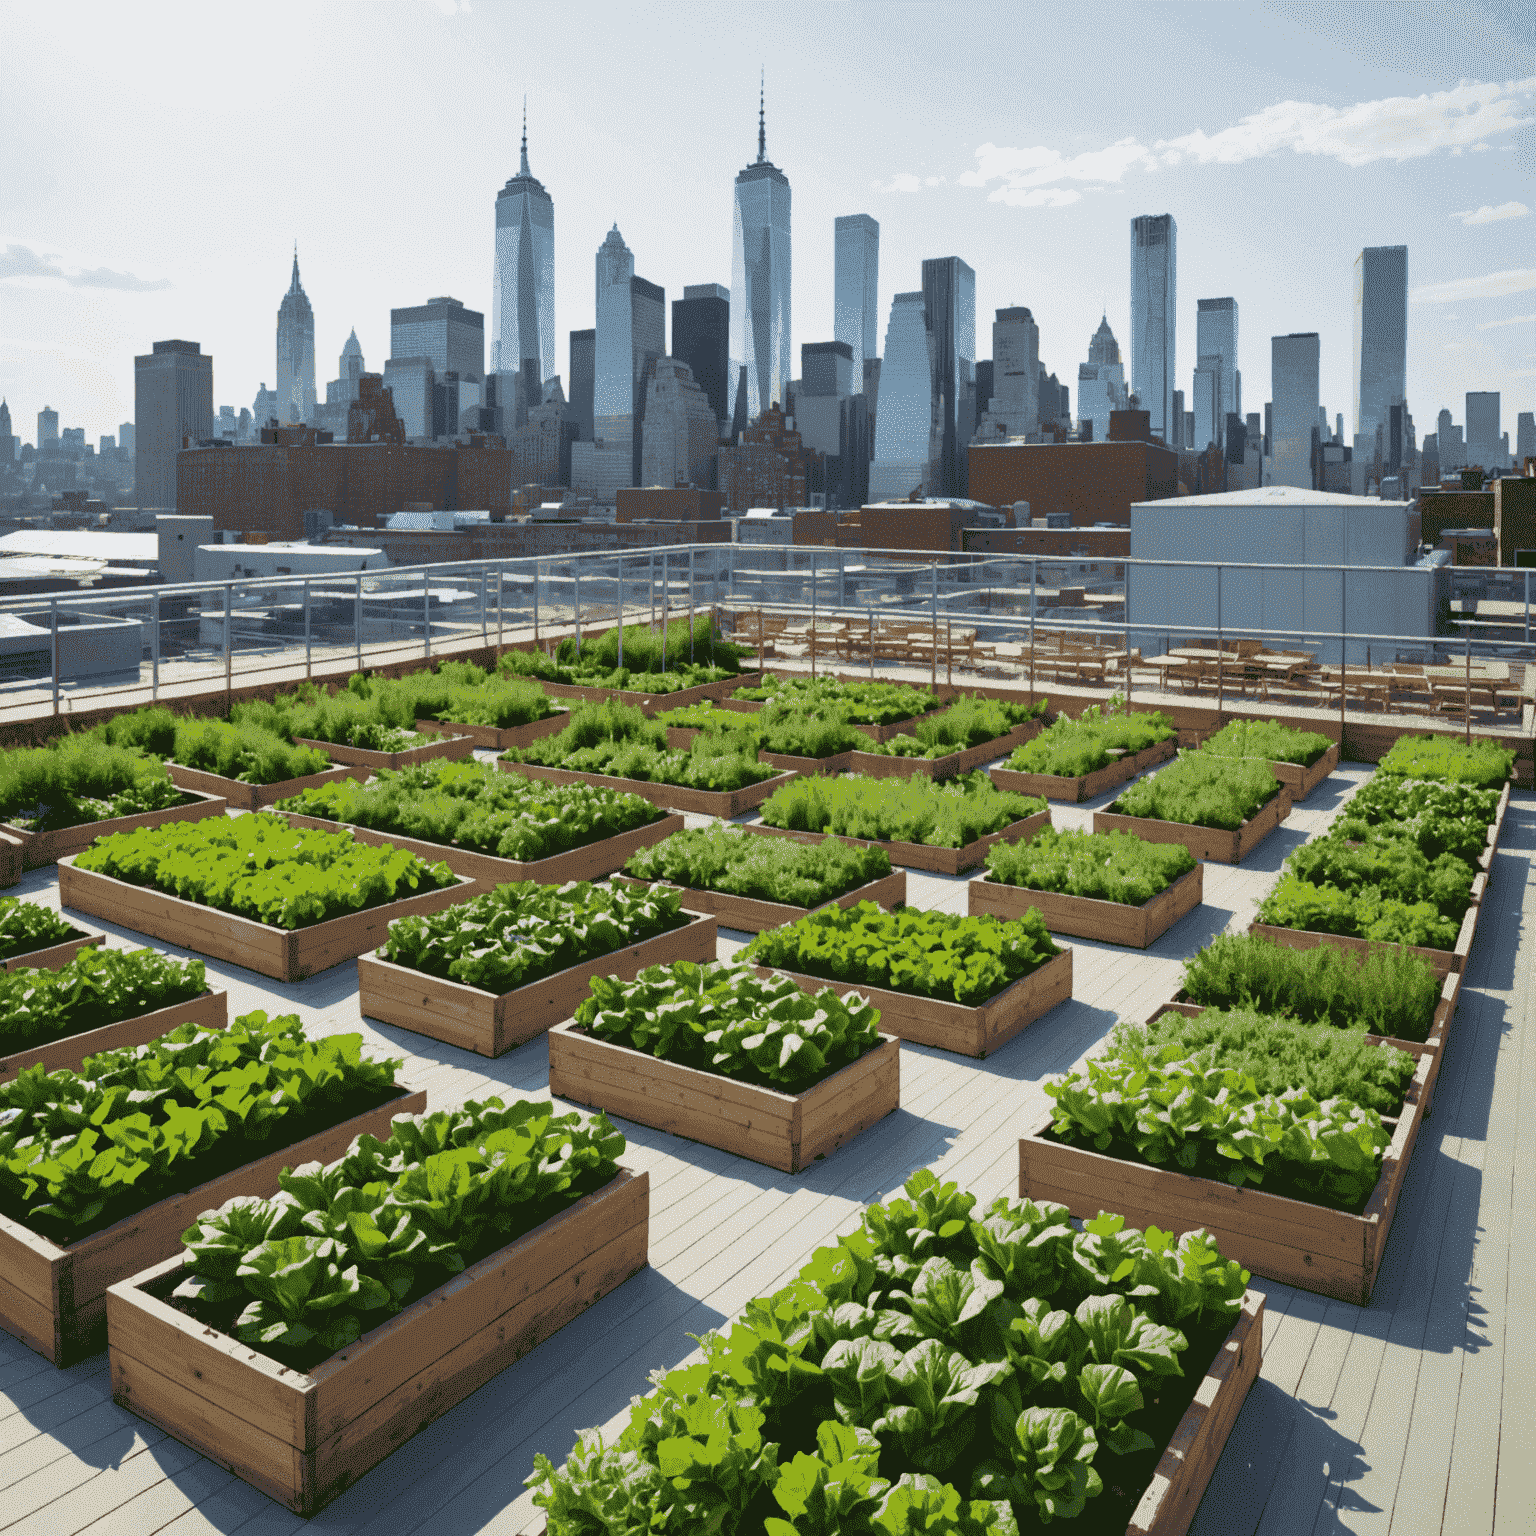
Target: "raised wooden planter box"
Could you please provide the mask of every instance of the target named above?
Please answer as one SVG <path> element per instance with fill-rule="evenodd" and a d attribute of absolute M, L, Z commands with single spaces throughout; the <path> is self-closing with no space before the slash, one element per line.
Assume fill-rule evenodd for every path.
<path fill-rule="evenodd" d="M 344 1154 L 354 1138 L 366 1132 L 386 1138 L 393 1116 L 425 1112 L 426 1093 L 403 1090 L 396 1098 L 186 1191 L 166 1198 L 84 1239 L 63 1247 L 0 1215 L 0 1325 L 58 1366 L 103 1347 L 107 1288 L 166 1258 L 180 1247 L 182 1234 L 198 1215 L 242 1194 L 264 1197 L 277 1193 L 279 1172 L 312 1161 L 330 1162 Z"/>
<path fill-rule="evenodd" d="M 1160 1225 L 1176 1232 L 1205 1227 L 1224 1256 L 1267 1278 L 1361 1305 L 1368 1304 L 1381 1263 L 1403 1181 L 1422 1118 L 1422 1099 L 1432 1061 L 1422 1055 L 1382 1165 L 1381 1175 L 1362 1215 L 1352 1214 L 1257 1190 L 1124 1160 L 1047 1139 L 1054 1118 L 1048 1110 L 1019 1142 L 1019 1198 L 1064 1203 L 1075 1217 L 1091 1218 L 1103 1209 L 1123 1214 L 1128 1226 Z"/>
<path fill-rule="evenodd" d="M 74 927 L 72 937 L 57 944 L 13 956 L 4 961 L 4 970 L 11 971 L 22 969 L 59 970 L 72 961 L 83 948 L 105 945 L 106 934 L 77 923 Z"/>
<path fill-rule="evenodd" d="M 0 832 L 0 888 L 10 887 L 19 883 L 24 871 L 22 845 L 13 828 Z"/>
<path fill-rule="evenodd" d="M 1094 833 L 1114 831 L 1128 832 L 1150 842 L 1183 844 L 1196 859 L 1235 864 L 1247 856 L 1291 813 L 1290 791 L 1282 785 L 1277 793 L 1236 831 L 1168 822 L 1105 811 L 1093 811 L 1093 829 Z"/>
<path fill-rule="evenodd" d="M 247 811 L 254 811 L 270 805 L 281 799 L 300 794 L 306 789 L 350 778 L 362 780 L 368 778 L 368 770 L 357 766 L 335 766 L 313 774 L 265 785 L 252 784 L 167 761 L 165 765 L 173 783 L 182 789 L 220 797 L 232 808 Z"/>
<path fill-rule="evenodd" d="M 1495 817 L 1488 830 L 1486 845 L 1483 852 L 1476 861 L 1478 869 L 1486 873 L 1491 873 L 1492 861 L 1497 850 L 1510 800 L 1510 785 L 1505 783 L 1495 813 Z"/>
<path fill-rule="evenodd" d="M 474 747 L 499 751 L 528 746 L 536 740 L 558 733 L 569 723 L 569 709 L 562 708 L 553 715 L 514 727 L 501 727 L 469 723 L 445 723 L 428 720 L 416 720 L 415 728 L 419 734 L 469 737 Z"/>
<path fill-rule="evenodd" d="M 850 726 L 877 743 L 883 743 L 898 735 L 911 733 L 911 729 L 919 720 L 931 718 L 944 712 L 949 706 L 944 704 L 922 714 L 883 724 L 849 721 Z M 742 713 L 755 714 L 763 708 L 764 701 L 736 699 L 722 696 L 719 701 L 720 707 Z M 760 686 L 756 684 L 742 683 L 737 686 Z"/>
<path fill-rule="evenodd" d="M 1279 927 L 1255 921 L 1249 925 L 1249 932 L 1290 948 L 1305 950 L 1322 943 L 1364 955 L 1373 947 L 1395 948 L 1399 946 L 1349 936 Z M 1480 907 L 1475 899 L 1463 917 L 1454 949 L 1450 951 L 1418 946 L 1401 946 L 1428 960 L 1440 976 L 1463 972 L 1475 933 Z"/>
<path fill-rule="evenodd" d="M 1340 755 L 1340 745 L 1333 742 L 1316 762 L 1309 766 L 1277 760 L 1265 760 L 1275 778 L 1291 792 L 1293 803 L 1304 801 L 1337 767 Z"/>
<path fill-rule="evenodd" d="M 592 975 L 613 976 L 631 982 L 642 968 L 679 961 L 710 962 L 716 958 L 717 918 L 689 912 L 687 925 L 602 956 L 598 956 L 501 995 L 393 963 L 376 954 L 358 957 L 359 1007 L 363 1015 L 494 1058 L 572 1017 L 577 1006 L 587 998 Z"/>
<path fill-rule="evenodd" d="M 906 903 L 907 877 L 905 871 L 895 871 L 890 875 L 867 883 L 812 909 L 708 889 L 679 886 L 663 881 L 650 881 L 619 874 L 612 876 L 613 883 L 637 887 L 656 886 L 675 891 L 680 895 L 687 909 L 710 913 L 725 927 L 739 931 L 758 932 L 786 925 L 817 911 L 833 906 L 849 908 L 863 901 L 873 901 L 887 910 Z"/>
<path fill-rule="evenodd" d="M 1039 910 L 1049 931 L 1144 949 L 1203 902 L 1203 864 L 1198 864 L 1148 901 L 1138 906 L 1067 894 L 1039 891 L 997 882 L 990 876 L 978 876 L 968 883 L 968 914 L 990 914 L 1005 919 L 1020 919 L 1032 908 Z"/>
<path fill-rule="evenodd" d="M 60 905 L 86 912 L 113 923 L 286 982 L 300 980 L 380 946 L 391 921 L 401 917 L 436 913 L 473 895 L 473 882 L 462 877 L 456 886 L 424 892 L 291 931 L 76 867 L 72 859 L 59 860 Z"/>
<path fill-rule="evenodd" d="M 880 1029 L 909 1041 L 983 1059 L 1072 995 L 1073 951 L 1068 948 L 977 1007 L 865 985 L 832 981 L 775 968 L 755 967 L 761 975 L 785 975 L 812 994 L 828 987 L 840 995 L 857 992 L 880 1010 Z"/>
<path fill-rule="evenodd" d="M 798 776 L 793 772 L 783 773 L 734 791 L 709 791 L 662 783 L 627 779 L 600 774 L 502 760 L 498 763 L 502 771 L 520 774 L 527 778 L 558 784 L 582 783 L 636 795 L 670 811 L 731 818 L 761 804 L 778 788 Z"/>
<path fill-rule="evenodd" d="M 180 1254 L 112 1287 L 107 1296 L 113 1399 L 297 1513 L 315 1513 L 403 1443 L 647 1265 L 650 1177 L 621 1168 L 615 1179 L 517 1240 L 473 1265 L 303 1375 L 178 1311 L 167 1299 L 185 1273 Z"/>
<path fill-rule="evenodd" d="M 51 1072 L 62 1069 L 76 1070 L 86 1057 L 104 1051 L 143 1045 L 187 1021 L 219 1030 L 228 1027 L 227 991 L 214 989 L 181 1003 L 68 1036 L 51 1037 L 0 1057 L 0 1082 L 10 1082 L 21 1070 L 41 1065 Z"/>
<path fill-rule="evenodd" d="M 905 842 L 863 839 L 839 834 L 806 832 L 771 827 L 761 823 L 743 823 L 744 829 L 753 834 L 783 837 L 810 844 L 829 837 L 853 845 L 882 848 L 886 851 L 892 863 L 941 874 L 957 875 L 984 862 L 988 849 L 999 841 L 1016 842 L 1030 840 L 1041 827 L 1050 824 L 1050 813 L 1048 809 L 1032 815 L 957 849 L 933 847 Z"/>
<path fill-rule="evenodd" d="M 403 849 L 428 862 L 445 862 L 455 873 L 475 882 L 467 894 L 474 895 L 509 882 L 532 880 L 542 884 L 562 884 L 571 880 L 593 880 L 619 869 L 634 852 L 684 828 L 682 815 L 667 815 L 639 828 L 534 861 L 511 860 L 474 850 L 405 837 L 396 834 L 289 812 L 278 812 L 295 828 L 350 831 L 357 842 L 373 846 L 388 845 Z"/>
<path fill-rule="evenodd" d="M 1037 719 L 1023 722 L 1001 737 L 933 759 L 894 757 L 859 751 L 851 753 L 850 770 L 868 777 L 910 777 L 921 774 L 940 780 L 973 770 L 1029 741 L 1043 729 L 1042 722 Z"/>
<path fill-rule="evenodd" d="M 801 1171 L 899 1107 L 899 1041 L 883 1033 L 881 1044 L 803 1093 L 792 1095 L 666 1061 L 636 1050 L 590 1037 L 573 1022 L 559 1024 L 549 1032 L 549 1092 L 557 1097 L 733 1153 L 791 1174 Z"/>
<path fill-rule="evenodd" d="M 476 743 L 469 735 L 443 739 L 397 752 L 383 752 L 302 738 L 293 738 L 296 745 L 316 748 L 329 754 L 335 763 L 364 767 L 372 771 L 387 770 L 394 771 L 409 765 L 437 759 L 457 760 L 470 756 Z"/>
<path fill-rule="evenodd" d="M 670 693 L 656 694 L 587 685 L 565 684 L 540 680 L 540 685 L 548 696 L 599 702 L 613 698 L 622 704 L 641 708 L 648 715 L 708 700 L 722 701 L 738 688 L 760 686 L 761 673 L 744 673 Z"/>
<path fill-rule="evenodd" d="M 852 749 L 821 758 L 784 753 L 771 752 L 760 748 L 757 759 L 794 776 L 808 776 L 821 775 L 836 776 L 849 771 L 854 757 L 858 755 Z"/>
<path fill-rule="evenodd" d="M 45 866 L 84 850 L 100 837 L 182 821 L 194 821 L 225 814 L 226 802 L 224 798 L 185 790 L 190 796 L 188 803 L 159 810 L 112 818 L 46 832 L 32 832 L 8 826 L 5 834 L 20 844 L 23 867 L 29 869 Z"/>
<path fill-rule="evenodd" d="M 1086 775 L 1072 777 L 1024 772 L 1003 767 L 989 769 L 989 775 L 998 789 L 1040 796 L 1074 803 L 1093 798 L 1136 777 L 1147 768 L 1173 758 L 1177 750 L 1177 740 L 1170 738 L 1136 753 L 1128 755 Z"/>

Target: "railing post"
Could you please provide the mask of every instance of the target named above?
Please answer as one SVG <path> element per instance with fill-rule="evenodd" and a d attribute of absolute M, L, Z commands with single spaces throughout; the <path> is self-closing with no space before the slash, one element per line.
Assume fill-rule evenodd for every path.
<path fill-rule="evenodd" d="M 540 613 L 540 581 L 541 573 L 539 560 L 535 559 L 533 563 L 533 625 L 535 646 L 537 650 L 539 643 Z"/>
<path fill-rule="evenodd" d="M 1465 688 L 1464 703 L 1465 739 L 1469 744 L 1471 739 L 1470 664 L 1471 660 L 1470 651 L 1471 634 L 1470 626 L 1464 626 Z"/>
<path fill-rule="evenodd" d="M 1531 571 L 1527 569 L 1524 575 L 1524 643 L 1529 645 L 1530 641 L 1530 579 Z"/>
<path fill-rule="evenodd" d="M 360 571 L 356 579 L 356 592 L 354 617 L 356 660 L 357 670 L 362 671 L 363 636 L 363 578 Z"/>
<path fill-rule="evenodd" d="M 152 694 L 152 701 L 158 699 L 158 692 L 160 657 L 160 593 L 156 591 L 151 594 L 151 632 Z"/>
<path fill-rule="evenodd" d="M 668 556 L 664 549 L 662 556 L 661 630 L 662 640 L 661 658 L 662 672 L 666 672 L 668 610 L 667 597 Z"/>
<path fill-rule="evenodd" d="M 483 566 L 481 576 L 480 604 L 482 617 L 482 644 L 488 644 L 488 604 L 489 570 Z"/>
<path fill-rule="evenodd" d="M 695 620 L 695 546 L 690 543 L 689 550 L 688 581 L 689 600 L 688 604 L 689 618 L 690 662 L 695 661 L 695 642 L 694 638 Z"/>
<path fill-rule="evenodd" d="M 430 614 L 430 576 L 428 568 L 423 568 L 423 618 L 424 640 L 424 658 L 430 658 L 430 629 L 431 625 Z"/>
<path fill-rule="evenodd" d="M 649 628 L 654 633 L 656 621 L 656 597 L 655 584 L 656 562 L 656 551 L 654 545 L 649 552 L 648 575 L 649 621 Z"/>
<path fill-rule="evenodd" d="M 1035 680 L 1035 638 L 1036 594 L 1038 559 L 1032 557 L 1030 563 L 1029 651 L 1029 694 L 1031 706 L 1034 702 Z"/>
<path fill-rule="evenodd" d="M 56 717 L 60 711 L 59 618 L 58 601 L 55 597 L 50 604 L 51 660 L 52 682 L 52 710 Z"/>
<path fill-rule="evenodd" d="M 869 627 L 869 675 L 872 682 L 875 676 L 875 621 L 872 602 L 868 605 Z"/>
<path fill-rule="evenodd" d="M 816 648 L 818 599 L 816 555 L 813 547 L 810 554 L 812 602 L 812 615 L 809 646 L 812 678 L 816 677 Z"/>
<path fill-rule="evenodd" d="M 496 574 L 497 578 L 496 589 L 498 616 L 498 623 L 497 627 L 498 635 L 497 645 L 498 661 L 504 642 L 504 566 L 498 566 Z"/>
<path fill-rule="evenodd" d="M 1224 707 L 1224 636 L 1222 602 L 1222 567 L 1217 565 L 1217 639 L 1218 661 L 1217 671 L 1218 681 L 1218 715 L 1217 726 L 1221 726 Z"/>
<path fill-rule="evenodd" d="M 623 669 L 623 615 L 624 611 L 623 594 L 623 558 L 622 553 L 617 556 L 617 663 L 619 670 Z"/>
<path fill-rule="evenodd" d="M 930 691 L 936 688 L 937 651 L 938 646 L 937 627 L 937 580 L 938 562 L 934 561 L 931 567 L 931 624 L 933 640 L 930 685 Z"/>
<path fill-rule="evenodd" d="M 579 558 L 573 562 L 573 571 L 574 595 L 573 599 L 576 654 L 580 657 L 581 647 L 581 617 L 580 586 L 581 564 Z"/>
<path fill-rule="evenodd" d="M 232 661 L 231 628 L 232 624 L 232 583 L 224 583 L 224 611 L 223 642 L 225 669 L 226 697 L 226 714 L 231 703 Z"/>
<path fill-rule="evenodd" d="M 1347 569 L 1341 567 L 1341 630 L 1340 634 L 1341 648 L 1340 677 L 1339 745 L 1341 760 L 1345 754 L 1344 740 L 1345 736 L 1347 688 Z"/>
<path fill-rule="evenodd" d="M 312 618 L 310 581 L 306 578 L 303 584 L 303 613 L 306 662 L 306 681 L 312 677 Z"/>

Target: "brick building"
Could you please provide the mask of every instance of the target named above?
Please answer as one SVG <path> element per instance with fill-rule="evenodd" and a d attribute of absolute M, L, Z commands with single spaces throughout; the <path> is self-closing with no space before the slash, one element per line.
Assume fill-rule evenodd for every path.
<path fill-rule="evenodd" d="M 726 498 L 725 507 L 732 512 L 769 507 L 780 510 L 805 503 L 808 454 L 797 431 L 788 428 L 784 412 L 775 404 L 762 412 L 753 424 L 742 432 L 738 445 L 719 449 L 718 485 Z"/>
<path fill-rule="evenodd" d="M 1098 528 L 969 528 L 964 531 L 965 551 L 981 554 L 1060 559 L 1086 556 L 1097 559 L 1124 559 L 1130 555 L 1130 531 L 1128 527 Z"/>
<path fill-rule="evenodd" d="M 1536 476 L 1526 474 L 1521 476 L 1506 475 L 1494 482 L 1493 491 L 1494 506 L 1492 524 L 1498 537 L 1498 563 L 1502 566 L 1536 566 Z"/>
<path fill-rule="evenodd" d="M 1431 547 L 1438 547 L 1443 533 L 1448 530 L 1491 529 L 1495 527 L 1495 499 L 1493 491 L 1489 490 L 1445 490 L 1420 492 L 1421 542 Z"/>
<path fill-rule="evenodd" d="M 720 519 L 725 503 L 724 493 L 689 487 L 667 488 L 652 486 L 648 487 L 620 488 L 617 496 L 616 521 L 621 524 L 644 520 L 690 522 Z"/>

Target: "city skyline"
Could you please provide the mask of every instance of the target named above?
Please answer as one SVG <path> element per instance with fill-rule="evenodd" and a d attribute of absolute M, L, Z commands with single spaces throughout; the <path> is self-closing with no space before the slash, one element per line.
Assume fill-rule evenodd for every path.
<path fill-rule="evenodd" d="M 1028 305 L 1039 323 L 1041 360 L 1068 382 L 1102 314 L 1131 351 L 1125 231 L 1132 216 L 1171 212 L 1179 227 L 1175 386 L 1193 398 L 1195 299 L 1231 292 L 1245 311 L 1239 369 L 1250 376 L 1244 407 L 1260 406 L 1270 336 L 1319 332 L 1322 403 L 1352 430 L 1352 263 L 1364 247 L 1411 245 L 1406 396 L 1419 430 L 1470 391 L 1500 391 L 1506 421 L 1530 405 L 1536 280 L 1521 184 L 1529 184 L 1531 79 L 1479 86 L 1491 73 L 1518 73 L 1531 48 L 1509 5 L 1474 4 L 1464 27 L 1440 34 L 1432 63 L 1388 70 L 1372 62 L 1422 33 L 1427 8 L 1394 6 L 1370 39 L 1311 5 L 1229 6 L 1230 27 L 1212 30 L 1201 7 L 1119 8 L 1124 40 L 1162 71 L 1088 114 L 1068 84 L 1095 29 L 1073 22 L 1041 45 L 1041 88 L 1027 115 L 1002 104 L 1000 50 L 967 50 L 972 80 L 935 130 L 894 116 L 879 97 L 919 80 L 927 60 L 885 38 L 847 62 L 855 89 L 827 102 L 807 63 L 837 46 L 835 26 L 816 13 L 783 35 L 680 19 L 652 35 L 617 11 L 588 89 L 576 89 L 553 22 L 533 25 L 517 67 L 531 79 L 542 183 L 562 205 L 553 370 L 569 385 L 568 332 L 591 326 L 590 253 L 616 221 L 663 288 L 730 280 L 732 178 L 740 167 L 742 100 L 760 61 L 775 80 L 775 160 L 796 188 L 792 349 L 834 338 L 834 219 L 866 212 L 882 225 L 876 321 L 882 338 L 893 294 L 919 286 L 922 260 L 955 253 L 975 270 L 977 313 Z M 271 274 L 299 234 L 321 356 L 333 357 L 354 326 L 369 357 L 387 358 L 389 308 L 407 294 L 453 293 L 490 316 L 484 213 L 517 153 L 523 80 L 505 80 L 495 60 L 510 20 L 487 6 L 449 16 L 423 0 L 399 0 L 383 37 L 355 38 L 327 11 L 312 12 L 305 67 L 290 69 L 275 40 L 217 20 L 179 45 L 189 63 L 239 42 L 254 70 L 272 73 L 262 112 L 304 108 L 319 135 L 353 133 L 357 100 L 330 101 L 308 84 L 353 49 L 370 80 L 399 84 L 448 66 L 464 70 L 465 129 L 448 159 L 407 144 L 349 150 L 351 175 L 337 178 L 327 155 L 240 156 L 237 174 L 198 153 L 176 180 L 122 171 L 169 109 L 150 103 L 104 158 L 90 154 L 91 123 L 137 100 L 123 83 L 150 62 L 149 44 L 104 9 L 78 38 L 76 66 L 93 84 L 92 108 L 70 123 L 41 110 L 47 73 L 5 75 L 0 121 L 19 167 L 0 239 L 0 388 L 25 424 L 46 401 L 93 439 L 132 413 L 132 358 L 166 335 L 193 338 L 214 361 L 216 403 L 244 406 L 271 374 Z M 645 65 L 677 47 L 687 28 L 703 66 L 699 99 L 673 104 L 640 90 Z M 249 128 L 250 87 L 195 91 L 209 144 Z M 39 18 L 17 14 L 11 58 L 48 56 Z M 1305 242 L 1270 238 L 1285 219 L 1310 221 Z M 961 32 L 980 13 L 962 6 L 947 13 Z M 1305 129 L 1276 126 L 1284 103 Z M 642 125 L 629 144 L 620 121 Z"/>

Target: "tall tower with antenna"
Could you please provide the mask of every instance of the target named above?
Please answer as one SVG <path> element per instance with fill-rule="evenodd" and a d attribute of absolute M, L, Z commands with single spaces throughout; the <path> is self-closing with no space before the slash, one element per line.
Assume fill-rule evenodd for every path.
<path fill-rule="evenodd" d="M 290 288 L 280 304 L 277 322 L 277 418 L 281 424 L 313 424 L 315 416 L 316 383 L 313 309 L 301 283 L 295 242 Z"/>
<path fill-rule="evenodd" d="M 534 381 L 540 385 L 556 373 L 554 294 L 554 226 L 552 198 L 529 169 L 526 101 L 525 97 L 519 171 L 505 185 L 496 198 L 490 361 L 490 372 L 509 375 L 532 372 Z"/>
<path fill-rule="evenodd" d="M 784 404 L 786 386 L 792 376 L 791 323 L 791 191 L 787 176 L 766 157 L 765 85 L 761 81 L 757 159 L 737 174 L 734 187 L 732 281 L 730 323 L 733 392 L 740 368 L 746 368 L 746 403 L 749 422 L 774 403 Z"/>

